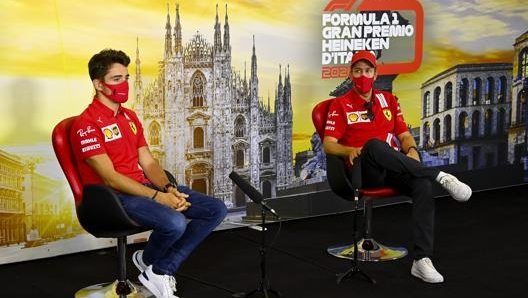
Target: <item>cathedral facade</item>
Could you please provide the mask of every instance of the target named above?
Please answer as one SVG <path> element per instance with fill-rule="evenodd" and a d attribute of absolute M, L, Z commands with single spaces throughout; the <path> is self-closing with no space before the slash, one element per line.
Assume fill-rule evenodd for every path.
<path fill-rule="evenodd" d="M 283 69 L 279 67 L 278 81 L 275 93 L 275 103 L 272 111 L 269 96 L 265 104 L 259 96 L 259 85 L 257 69 L 257 59 L 254 39 L 249 78 L 244 68 L 243 76 L 231 66 L 232 53 L 227 8 L 222 32 L 217 10 L 214 28 L 214 39 L 211 45 L 199 32 L 186 44 L 182 39 L 182 28 L 179 8 L 177 4 L 174 27 L 168 11 L 165 27 L 164 55 L 157 78 L 149 86 L 144 86 L 141 77 L 141 62 L 139 58 L 139 47 L 136 53 L 135 109 L 144 126 L 144 132 L 154 156 L 166 170 L 172 173 L 180 184 L 185 184 L 193 189 L 220 198 L 230 208 L 246 205 L 245 196 L 227 176 L 234 170 L 267 197 L 275 196 L 276 190 L 288 185 L 293 177 L 292 142 L 292 106 L 289 68 L 284 69 L 284 81 L 282 75 Z"/>

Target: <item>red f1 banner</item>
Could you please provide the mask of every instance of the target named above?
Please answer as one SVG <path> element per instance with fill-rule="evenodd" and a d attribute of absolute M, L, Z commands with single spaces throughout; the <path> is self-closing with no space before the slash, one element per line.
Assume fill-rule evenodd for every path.
<path fill-rule="evenodd" d="M 423 33 L 424 19 L 422 5 L 416 0 L 331 0 L 324 9 L 322 16 L 322 36 L 321 49 L 322 79 L 347 77 L 349 73 L 349 65 L 354 53 L 360 50 L 369 50 L 376 54 L 378 61 L 378 75 L 408 73 L 418 70 L 421 63 L 423 46 Z"/>

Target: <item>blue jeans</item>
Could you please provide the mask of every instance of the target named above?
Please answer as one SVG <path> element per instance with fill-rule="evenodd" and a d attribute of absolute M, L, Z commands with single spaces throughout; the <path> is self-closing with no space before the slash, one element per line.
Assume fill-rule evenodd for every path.
<path fill-rule="evenodd" d="M 227 209 L 224 203 L 217 199 L 195 191 L 185 186 L 177 186 L 178 191 L 190 195 L 187 199 L 192 205 L 185 211 L 180 212 L 145 197 L 122 194 L 117 194 L 129 217 L 141 225 L 152 229 L 152 232 L 146 244 L 143 254 L 143 261 L 147 264 L 152 264 L 156 271 L 169 275 L 173 275 L 182 263 L 200 242 L 201 242 L 220 224 L 227 214 Z"/>

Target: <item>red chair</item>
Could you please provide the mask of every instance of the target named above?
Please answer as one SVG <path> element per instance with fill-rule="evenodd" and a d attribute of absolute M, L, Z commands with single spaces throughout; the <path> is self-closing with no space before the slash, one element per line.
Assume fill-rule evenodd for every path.
<path fill-rule="evenodd" d="M 70 129 L 76 117 L 70 117 L 57 124 L 52 133 L 52 142 L 55 154 L 71 188 L 75 201 L 77 217 L 82 227 L 89 233 L 99 238 L 117 238 L 118 272 L 117 280 L 112 283 L 105 283 L 87 287 L 80 290 L 74 295 L 77 297 L 127 297 L 148 297 L 152 294 L 142 286 L 134 284 L 127 280 L 126 267 L 126 252 L 127 236 L 148 230 L 138 225 L 128 217 L 115 193 L 108 187 L 104 185 L 87 185 L 83 187 L 70 144 Z M 114 290 L 116 295 L 111 293 Z"/>
<path fill-rule="evenodd" d="M 326 154 L 327 166 L 327 181 L 332 191 L 345 200 L 355 201 L 355 210 L 357 211 L 358 200 L 362 198 L 363 204 L 363 221 L 364 233 L 362 239 L 357 240 L 357 226 L 354 214 L 354 244 L 342 245 L 330 247 L 326 250 L 331 254 L 340 258 L 352 259 L 353 265 L 350 270 L 342 274 L 338 274 L 338 283 L 345 277 L 349 276 L 354 273 L 361 273 L 374 284 L 375 281 L 363 273 L 359 271 L 357 261 L 382 261 L 399 259 L 407 255 L 407 249 L 400 247 L 391 247 L 380 244 L 371 236 L 372 210 L 374 200 L 384 198 L 393 198 L 399 195 L 397 191 L 389 187 L 375 188 L 363 188 L 355 189 L 347 174 L 348 170 L 344 160 L 340 157 L 334 155 Z M 312 120 L 318 134 L 323 141 L 324 132 L 329 106 L 333 98 L 322 101 L 315 106 L 312 111 Z"/>

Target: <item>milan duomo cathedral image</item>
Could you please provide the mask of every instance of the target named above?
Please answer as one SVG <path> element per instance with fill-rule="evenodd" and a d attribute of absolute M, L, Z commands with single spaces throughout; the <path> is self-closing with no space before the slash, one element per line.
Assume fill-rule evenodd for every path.
<path fill-rule="evenodd" d="M 292 106 L 289 68 L 278 67 L 278 78 L 273 110 L 268 95 L 267 104 L 260 100 L 256 50 L 254 36 L 249 77 L 245 68 L 242 75 L 231 66 L 232 53 L 227 8 L 222 32 L 217 9 L 214 27 L 214 39 L 212 45 L 198 32 L 187 43 L 182 38 L 179 5 L 177 5 L 174 27 L 168 11 L 165 28 L 164 55 L 157 78 L 147 86 L 142 84 L 139 45 L 136 54 L 135 100 L 133 108 L 143 122 L 145 136 L 154 156 L 167 171 L 173 173 L 178 182 L 198 191 L 212 195 L 222 200 L 231 208 L 245 205 L 245 196 L 228 177 L 231 171 L 235 171 L 263 193 L 264 197 L 273 197 L 277 190 L 288 185 L 293 176 L 292 141 Z"/>

